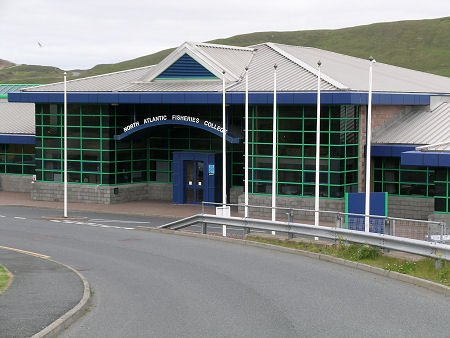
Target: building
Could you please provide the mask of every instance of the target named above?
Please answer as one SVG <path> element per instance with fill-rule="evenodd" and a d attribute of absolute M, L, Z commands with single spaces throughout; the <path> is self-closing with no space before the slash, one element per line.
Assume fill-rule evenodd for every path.
<path fill-rule="evenodd" d="M 227 195 L 230 202 L 243 202 L 244 109 L 245 67 L 249 68 L 250 204 L 270 204 L 272 172 L 272 124 L 274 77 L 274 65 L 277 64 L 277 205 L 301 208 L 313 208 L 314 202 L 315 152 L 318 61 L 322 62 L 320 191 L 321 209 L 345 211 L 344 193 L 364 191 L 365 135 L 369 61 L 314 48 L 265 43 L 249 47 L 239 47 L 186 42 L 157 65 L 75 80 L 67 82 L 68 114 L 68 156 L 69 200 L 99 203 L 118 203 L 133 200 L 157 199 L 182 203 L 197 203 L 203 201 L 221 201 L 221 172 L 222 128 L 227 129 Z M 389 192 L 389 215 L 424 219 L 450 214 L 449 172 L 450 160 L 450 78 L 415 71 L 376 62 L 374 66 L 372 123 L 373 191 Z M 9 94 L 9 102 L 35 103 L 36 131 L 36 180 L 31 189 L 32 198 L 42 200 L 62 200 L 63 106 L 63 82 L 35 87 L 25 88 L 18 92 Z M 222 125 L 222 79 L 226 85 L 226 126 Z"/>
<path fill-rule="evenodd" d="M 0 84 L 0 185 L 0 189 L 8 191 L 31 192 L 31 175 L 35 174 L 35 129 L 34 104 L 30 103 L 11 103 L 7 101 L 8 93 L 17 92 L 24 88 L 32 86 L 33 85 L 6 85 Z"/>

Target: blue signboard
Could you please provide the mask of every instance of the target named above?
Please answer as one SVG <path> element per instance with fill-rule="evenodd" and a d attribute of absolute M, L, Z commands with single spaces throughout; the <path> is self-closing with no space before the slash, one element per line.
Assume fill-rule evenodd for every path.
<path fill-rule="evenodd" d="M 388 208 L 388 202 L 387 204 L 388 194 L 385 192 L 376 192 L 374 193 L 370 193 L 370 215 L 387 216 Z M 346 213 L 361 214 L 365 214 L 365 193 L 346 193 Z M 352 216 L 348 215 L 346 218 L 346 229 L 364 231 L 365 229 L 365 216 Z M 372 217 L 369 219 L 370 227 L 370 232 L 384 233 L 384 218 L 376 218 Z"/>

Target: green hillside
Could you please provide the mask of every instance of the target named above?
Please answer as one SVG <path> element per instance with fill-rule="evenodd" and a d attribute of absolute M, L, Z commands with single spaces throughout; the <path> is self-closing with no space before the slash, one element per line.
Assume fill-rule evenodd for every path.
<path fill-rule="evenodd" d="M 247 46 L 268 41 L 294 45 L 309 46 L 363 58 L 373 55 L 376 61 L 450 77 L 450 17 L 436 19 L 380 23 L 334 30 L 321 30 L 278 32 L 259 32 L 234 36 L 229 38 L 213 40 L 208 42 L 230 45 Z M 22 65 L 14 67 L 0 69 L 0 83 L 48 83 L 62 80 L 62 70 L 54 67 Z M 74 70 L 68 72 L 70 78 L 77 78 L 145 66 L 158 63 L 174 49 L 168 49 L 153 54 L 114 64 L 104 64 L 98 65 L 88 70 Z"/>

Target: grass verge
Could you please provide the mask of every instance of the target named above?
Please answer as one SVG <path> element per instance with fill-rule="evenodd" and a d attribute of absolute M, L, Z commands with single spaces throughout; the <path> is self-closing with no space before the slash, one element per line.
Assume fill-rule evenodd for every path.
<path fill-rule="evenodd" d="M 391 271 L 395 271 L 401 273 L 428 280 L 448 286 L 450 286 L 450 262 L 443 260 L 439 260 L 439 270 L 435 266 L 435 260 L 430 258 L 425 258 L 418 260 L 408 260 L 392 257 L 384 253 L 378 248 L 364 245 L 352 244 L 349 245 L 342 242 L 336 244 L 298 239 L 291 240 L 256 236 L 251 235 L 246 237 L 247 240 L 270 244 L 328 255 L 362 263 Z"/>
<path fill-rule="evenodd" d="M 0 294 L 8 287 L 11 281 L 12 277 L 8 270 L 4 267 L 5 266 L 0 265 Z"/>

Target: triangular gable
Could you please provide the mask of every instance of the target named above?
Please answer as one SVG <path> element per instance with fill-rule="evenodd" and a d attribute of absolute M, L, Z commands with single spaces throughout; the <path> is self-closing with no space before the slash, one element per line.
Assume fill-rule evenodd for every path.
<path fill-rule="evenodd" d="M 217 79 L 217 76 L 216 76 L 202 65 L 186 53 L 185 53 L 155 78 L 156 79 Z"/>

